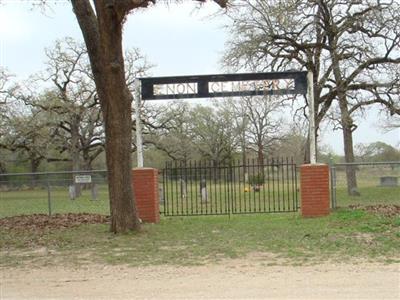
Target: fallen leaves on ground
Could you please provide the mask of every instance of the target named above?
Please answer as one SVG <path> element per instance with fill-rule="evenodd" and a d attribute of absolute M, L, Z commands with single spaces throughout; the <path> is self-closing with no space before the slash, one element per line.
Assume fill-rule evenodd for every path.
<path fill-rule="evenodd" d="M 22 215 L 18 216 L 8 217 L 0 219 L 0 228 L 8 230 L 15 230 L 19 231 L 34 230 L 42 231 L 54 229 L 62 229 L 69 228 L 83 224 L 92 224 L 109 223 L 110 217 L 105 215 L 84 213 L 69 213 L 67 214 L 57 214 L 50 216 L 43 214 Z"/>
<path fill-rule="evenodd" d="M 83 224 L 102 224 L 110 222 L 110 217 L 105 215 L 84 213 L 68 213 L 66 214 L 57 214 L 50 216 L 43 214 L 22 215 L 18 216 L 8 217 L 0 219 L 0 228 L 7 230 L 25 231 L 29 230 L 40 231 L 45 231 L 55 229 L 62 229 L 74 227 Z M 366 206 L 360 205 L 350 205 L 349 208 L 355 210 L 362 210 L 383 215 L 389 217 L 400 216 L 400 205 L 388 205 L 380 204 L 378 205 L 370 205 Z"/>
<path fill-rule="evenodd" d="M 355 210 L 361 210 L 382 215 L 389 217 L 399 216 L 400 214 L 400 205 L 388 205 L 382 204 L 376 205 L 372 205 L 364 206 L 359 204 L 357 205 L 350 205 L 349 208 Z"/>

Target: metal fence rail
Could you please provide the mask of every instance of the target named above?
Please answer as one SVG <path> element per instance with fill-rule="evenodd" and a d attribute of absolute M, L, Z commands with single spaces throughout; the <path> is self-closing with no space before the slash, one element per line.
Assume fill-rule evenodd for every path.
<path fill-rule="evenodd" d="M 391 161 L 387 162 L 369 162 L 341 163 L 330 165 L 331 205 L 332 208 L 344 207 L 352 205 L 364 205 L 393 204 L 400 205 L 400 161 Z M 350 168 L 355 172 L 357 185 L 356 192 L 354 196 L 348 195 L 347 186 L 346 171 Z"/>
<path fill-rule="evenodd" d="M 44 213 L 49 215 L 57 213 L 78 213 L 82 212 L 106 214 L 110 213 L 109 207 L 107 171 L 103 170 L 97 170 L 93 171 L 78 171 L 27 173 L 20 173 L 0 174 L 0 217 L 12 216 L 22 214 Z"/>
<path fill-rule="evenodd" d="M 284 158 L 267 160 L 263 163 L 253 160 L 249 160 L 245 163 L 238 161 L 223 165 L 211 161 L 167 162 L 162 172 L 162 181 L 161 213 L 167 216 L 223 215 L 249 213 L 290 212 L 297 211 L 298 207 L 297 177 L 296 166 L 292 159 Z"/>

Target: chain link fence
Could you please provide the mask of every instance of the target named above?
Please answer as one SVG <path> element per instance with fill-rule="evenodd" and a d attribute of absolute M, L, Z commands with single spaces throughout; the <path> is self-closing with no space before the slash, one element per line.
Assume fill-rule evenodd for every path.
<path fill-rule="evenodd" d="M 95 171 L 61 172 L 25 173 L 20 173 L 0 174 L 0 218 L 10 216 L 26 214 L 46 214 L 50 215 L 58 213 L 94 213 L 110 215 L 107 178 L 107 171 L 103 170 L 97 170 Z"/>
<path fill-rule="evenodd" d="M 106 169 L 93 171 L 63 172 L 21 173 L 0 174 L 0 218 L 10 216 L 35 214 L 78 213 L 96 213 L 106 215 L 110 214 L 107 173 Z M 331 178 L 331 208 L 346 207 L 353 205 L 400 205 L 400 161 L 397 162 L 369 162 L 348 164 L 344 163 L 335 164 L 330 166 Z M 352 196 L 348 194 L 346 174 L 346 168 L 353 168 L 356 174 L 357 184 L 356 195 Z"/>
<path fill-rule="evenodd" d="M 371 162 L 349 163 L 339 163 L 330 166 L 331 190 L 331 204 L 332 208 L 342 207 L 346 207 L 354 205 L 394 205 L 400 205 L 400 161 L 396 162 Z M 357 187 L 352 189 L 353 195 L 349 195 L 348 190 L 348 186 L 346 172 L 350 168 L 355 171 Z"/>

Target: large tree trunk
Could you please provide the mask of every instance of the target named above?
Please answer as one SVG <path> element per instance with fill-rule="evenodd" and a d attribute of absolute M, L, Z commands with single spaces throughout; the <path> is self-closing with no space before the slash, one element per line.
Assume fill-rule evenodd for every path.
<path fill-rule="evenodd" d="M 331 33 L 329 40 L 331 48 L 331 55 L 333 68 L 333 72 L 335 79 L 337 87 L 337 95 L 341 116 L 341 123 L 342 127 L 343 135 L 345 158 L 345 163 L 353 163 L 354 161 L 353 142 L 352 137 L 353 121 L 350 115 L 348 108 L 348 103 L 346 93 L 344 89 L 344 84 L 340 67 L 338 56 L 336 52 L 336 40 Z M 347 189 L 349 195 L 354 196 L 359 195 L 357 188 L 356 172 L 354 166 L 350 165 L 346 167 L 346 171 Z"/>
<path fill-rule="evenodd" d="M 104 97 L 100 99 L 103 115 L 105 122 L 106 144 L 106 156 L 108 173 L 111 216 L 111 232 L 118 232 L 125 231 L 128 229 L 135 229 L 139 227 L 139 221 L 137 217 L 134 203 L 131 177 L 132 163 L 131 153 L 132 139 L 131 130 L 132 126 L 131 109 L 132 97 L 126 85 L 122 44 L 122 22 L 113 10 L 108 8 L 101 2 L 96 2 L 99 22 L 100 40 L 104 62 L 104 73 L 106 81 L 106 86 L 104 89 Z"/>
<path fill-rule="evenodd" d="M 0 174 L 8 173 L 7 172 L 7 171 L 6 167 L 4 163 L 0 161 Z"/>
<path fill-rule="evenodd" d="M 259 141 L 257 144 L 257 151 L 258 163 L 261 164 L 263 163 L 264 159 L 264 147 L 262 141 Z"/>
<path fill-rule="evenodd" d="M 261 175 L 264 180 L 265 175 L 264 168 L 264 146 L 262 140 L 260 139 L 258 143 L 258 154 L 257 152 L 258 158 L 258 169 L 261 170 Z"/>
<path fill-rule="evenodd" d="M 71 123 L 70 127 L 71 141 L 71 147 L 70 152 L 71 150 L 72 170 L 75 172 L 80 171 L 80 157 L 79 148 L 80 150 L 79 143 L 79 130 L 80 116 L 74 114 L 71 119 L 70 121 Z M 73 173 L 72 176 L 73 183 L 75 190 L 75 196 L 80 198 L 81 194 L 81 184 L 75 182 L 74 177 L 75 179 L 76 173 Z"/>
<path fill-rule="evenodd" d="M 135 229 L 138 225 L 135 215 L 131 177 L 132 162 L 131 159 L 131 134 L 126 134 L 131 126 L 131 120 L 130 109 L 127 109 L 130 105 L 129 97 L 120 92 L 113 96 L 118 97 L 120 101 L 115 101 L 112 106 L 105 102 L 107 109 L 107 115 L 104 116 L 106 133 L 106 155 L 108 174 L 109 185 L 110 205 L 112 220 L 111 231 L 116 232 L 124 231 L 127 229 Z M 117 90 L 115 83 L 112 86 Z"/>
<path fill-rule="evenodd" d="M 246 150 L 245 137 L 243 133 L 243 136 L 241 144 L 243 166 L 243 170 L 244 182 L 248 183 L 248 177 L 247 160 L 247 155 Z"/>
<path fill-rule="evenodd" d="M 340 103 L 341 114 L 342 118 L 341 119 L 343 138 L 345 158 L 345 163 L 354 163 L 355 160 L 354 157 L 353 145 L 352 130 L 353 123 L 351 118 L 349 115 L 346 103 Z M 348 195 L 354 196 L 358 196 L 360 195 L 358 191 L 356 173 L 356 168 L 352 165 L 347 165 L 346 168 L 346 173 L 347 187 Z"/>
<path fill-rule="evenodd" d="M 39 166 L 41 161 L 41 158 L 39 158 L 33 153 L 32 152 L 30 159 L 31 170 L 30 170 L 32 174 L 31 177 L 31 186 L 32 188 L 36 187 L 36 186 L 38 182 L 38 175 L 36 174 L 38 171 Z"/>
<path fill-rule="evenodd" d="M 83 165 L 83 169 L 88 171 L 92 170 L 92 160 L 89 153 L 89 149 L 83 149 L 82 152 L 82 156 L 83 162 L 82 160 Z"/>
<path fill-rule="evenodd" d="M 96 15 L 92 10 L 89 1 L 72 0 L 75 13 L 83 33 L 88 52 L 105 123 L 106 145 L 106 156 L 108 173 L 111 220 L 111 231 L 116 233 L 140 229 L 140 223 L 138 218 L 134 201 L 131 178 L 132 161 L 131 156 L 131 106 L 132 98 L 127 87 L 125 79 L 124 64 L 122 45 L 122 25 L 124 16 L 119 15 L 110 3 L 107 6 L 104 0 L 95 0 Z"/>
<path fill-rule="evenodd" d="M 1 161 L 0 162 L 0 174 L 4 174 L 7 173 L 7 169 L 5 163 Z M 0 181 L 0 186 L 3 185 L 7 185 L 8 180 L 9 182 L 9 177 L 7 176 L 1 176 Z"/>
<path fill-rule="evenodd" d="M 82 150 L 82 169 L 86 171 L 90 171 L 92 170 L 92 166 L 91 165 L 92 161 L 89 156 L 89 151 L 87 148 Z M 86 190 L 90 188 L 93 188 L 94 184 L 93 180 L 95 179 L 93 178 L 95 174 L 91 174 L 92 178 L 92 182 L 89 184 L 84 184 L 80 187 L 84 190 Z"/>

